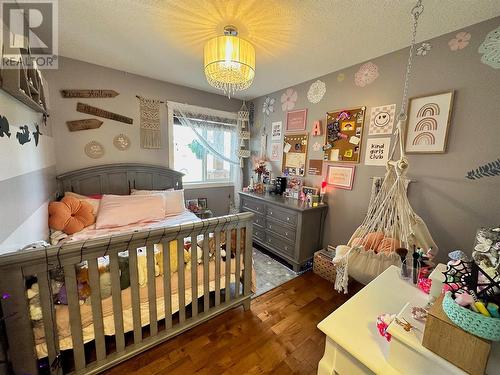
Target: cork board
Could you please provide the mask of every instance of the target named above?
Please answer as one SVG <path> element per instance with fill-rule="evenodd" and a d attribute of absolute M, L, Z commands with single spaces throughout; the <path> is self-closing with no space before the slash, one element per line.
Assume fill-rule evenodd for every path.
<path fill-rule="evenodd" d="M 327 112 L 326 121 L 326 125 L 324 153 L 324 161 L 359 163 L 361 152 L 362 137 L 363 131 L 366 106 L 348 109 L 344 109 Z"/>
<path fill-rule="evenodd" d="M 304 176 L 305 172 L 307 155 L 308 133 L 301 133 L 303 134 L 284 135 L 282 169 L 285 176 Z"/>

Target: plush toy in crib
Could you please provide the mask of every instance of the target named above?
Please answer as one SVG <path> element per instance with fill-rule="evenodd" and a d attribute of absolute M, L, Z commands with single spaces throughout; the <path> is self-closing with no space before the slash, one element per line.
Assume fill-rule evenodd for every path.
<path fill-rule="evenodd" d="M 85 267 L 78 268 L 76 273 L 77 279 L 77 286 L 80 304 L 86 302 L 89 298 L 91 294 L 90 282 L 88 269 L 89 268 Z M 99 277 L 101 297 L 103 299 L 107 298 L 111 296 L 111 279 L 110 274 L 108 268 L 104 266 L 99 266 Z M 68 304 L 67 295 L 66 285 L 63 285 L 60 290 L 57 296 L 57 301 L 59 304 L 66 305 Z"/>

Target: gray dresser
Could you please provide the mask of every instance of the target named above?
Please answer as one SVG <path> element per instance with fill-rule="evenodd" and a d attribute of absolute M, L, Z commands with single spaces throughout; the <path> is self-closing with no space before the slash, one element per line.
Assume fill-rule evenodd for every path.
<path fill-rule="evenodd" d="M 323 235 L 324 223 L 328 208 L 325 204 L 315 207 L 311 207 L 298 200 L 275 195 L 240 192 L 240 210 L 254 213 L 253 241 L 267 250 L 278 256 L 293 266 L 294 271 L 299 271 L 303 264 L 311 258 L 315 252 L 321 248 Z"/>

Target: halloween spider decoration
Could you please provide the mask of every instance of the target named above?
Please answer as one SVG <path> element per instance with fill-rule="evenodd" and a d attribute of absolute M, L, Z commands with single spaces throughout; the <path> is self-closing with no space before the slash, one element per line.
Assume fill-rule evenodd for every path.
<path fill-rule="evenodd" d="M 482 268 L 472 261 L 459 260 L 450 263 L 444 273 L 445 277 L 445 281 L 444 282 L 455 295 L 467 291 L 477 295 L 477 298 L 498 304 L 500 303 L 500 279 L 498 276 L 493 278 L 485 272 Z"/>

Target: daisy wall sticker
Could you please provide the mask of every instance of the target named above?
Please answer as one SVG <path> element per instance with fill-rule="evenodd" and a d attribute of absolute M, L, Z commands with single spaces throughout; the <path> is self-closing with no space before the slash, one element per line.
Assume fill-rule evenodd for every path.
<path fill-rule="evenodd" d="M 298 96 L 297 92 L 291 88 L 289 88 L 283 93 L 281 97 L 282 109 L 285 112 L 294 109 Z"/>
<path fill-rule="evenodd" d="M 423 42 L 417 49 L 416 54 L 419 56 L 425 56 L 431 51 L 432 47 L 433 46 L 429 43 L 427 42 Z"/>
<path fill-rule="evenodd" d="M 316 80 L 316 81 L 312 83 L 308 91 L 307 96 L 309 102 L 315 104 L 320 102 L 324 96 L 326 92 L 326 85 L 323 81 L 319 80 Z"/>
<path fill-rule="evenodd" d="M 378 66 L 372 62 L 368 62 L 363 64 L 355 74 L 355 82 L 356 86 L 360 87 L 364 87 L 372 83 L 379 77 Z"/>
<path fill-rule="evenodd" d="M 460 32 L 456 34 L 455 38 L 451 39 L 448 43 L 449 47 L 451 51 L 456 51 L 461 50 L 468 46 L 469 42 L 471 38 L 471 34 L 467 32 Z"/>
<path fill-rule="evenodd" d="M 263 106 L 263 113 L 266 113 L 264 114 L 269 115 L 274 112 L 274 108 L 275 98 L 270 98 L 272 97 L 267 96 L 264 101 Z"/>
<path fill-rule="evenodd" d="M 485 64 L 495 69 L 500 69 L 500 26 L 488 33 L 484 41 L 479 47 L 478 52 L 482 54 L 481 61 Z"/>

